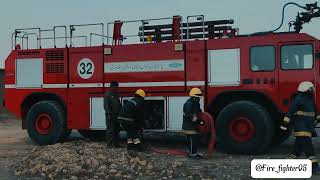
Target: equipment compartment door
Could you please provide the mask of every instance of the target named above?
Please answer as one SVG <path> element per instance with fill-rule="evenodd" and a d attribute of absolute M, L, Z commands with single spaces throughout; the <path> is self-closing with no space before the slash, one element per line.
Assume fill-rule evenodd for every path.
<path fill-rule="evenodd" d="M 43 81 L 43 59 L 41 58 L 32 58 L 30 59 L 16 59 L 16 85 L 17 87 L 36 88 L 42 87 Z"/>
<path fill-rule="evenodd" d="M 300 82 L 306 81 L 310 81 L 315 84 L 315 71 L 314 50 L 314 46 L 313 42 L 303 42 L 299 43 L 295 42 L 296 43 L 284 43 L 278 44 L 278 51 L 279 67 L 280 65 L 279 72 L 279 98 L 281 104 L 287 108 L 289 104 L 291 98 L 297 91 L 298 86 Z"/>
<path fill-rule="evenodd" d="M 101 87 L 102 89 L 103 81 L 103 48 L 101 47 L 94 47 L 90 48 L 86 47 L 87 48 L 72 48 L 69 50 L 70 54 L 69 67 L 69 81 L 70 85 L 69 86 L 70 88 L 93 87 Z"/>
<path fill-rule="evenodd" d="M 138 115 L 142 115 L 139 117 L 142 118 L 144 123 L 144 129 L 147 131 L 157 131 L 162 132 L 166 130 L 166 113 L 167 115 L 166 108 L 166 98 L 164 97 L 146 97 L 144 101 L 143 112 Z M 122 98 L 122 100 L 123 104 L 125 104 L 127 100 L 131 99 L 133 97 L 126 97 Z"/>
<path fill-rule="evenodd" d="M 90 129 L 101 130 L 105 130 L 106 128 L 105 114 L 103 104 L 103 97 L 93 97 L 91 98 L 90 99 Z"/>
<path fill-rule="evenodd" d="M 208 84 L 209 86 L 220 85 L 239 85 L 240 83 L 240 49 L 221 49 L 217 50 L 208 50 Z"/>
<path fill-rule="evenodd" d="M 193 41 L 191 42 L 186 42 L 186 52 L 185 50 L 186 56 L 186 79 L 186 85 L 190 87 L 188 88 L 194 87 L 198 87 L 204 90 L 206 75 L 206 71 L 205 67 L 206 63 L 205 61 L 206 57 L 205 52 L 206 54 L 205 45 L 205 41 Z"/>
<path fill-rule="evenodd" d="M 84 48 L 69 48 L 69 78 L 68 101 L 68 127 L 75 129 L 89 129 L 90 125 L 90 98 L 94 96 L 103 96 L 103 47 L 88 47 Z"/>

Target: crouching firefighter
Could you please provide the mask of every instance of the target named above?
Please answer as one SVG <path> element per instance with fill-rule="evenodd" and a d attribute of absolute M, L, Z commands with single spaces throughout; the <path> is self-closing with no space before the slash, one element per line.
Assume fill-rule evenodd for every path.
<path fill-rule="evenodd" d="M 200 107 L 200 98 L 202 95 L 201 89 L 197 88 L 192 88 L 190 92 L 189 93 L 190 98 L 186 101 L 183 107 L 183 118 L 182 131 L 187 137 L 187 146 L 188 156 L 191 158 L 202 157 L 202 155 L 196 151 L 198 150 L 200 136 L 197 130 L 197 126 L 204 123 L 198 116 L 198 114 L 202 112 L 201 108 Z"/>
<path fill-rule="evenodd" d="M 135 92 L 135 97 L 127 101 L 122 108 L 119 114 L 118 119 L 127 134 L 127 150 L 129 155 L 131 156 L 135 156 L 137 151 L 142 151 L 143 149 L 141 142 L 140 135 L 139 137 L 139 132 L 142 128 L 141 125 L 143 120 L 142 116 L 143 112 L 143 105 L 144 99 L 146 96 L 145 90 L 139 89 Z"/>
<path fill-rule="evenodd" d="M 298 92 L 292 99 L 292 102 L 289 108 L 289 111 L 284 118 L 282 124 L 280 128 L 285 131 L 287 131 L 289 126 L 293 125 L 294 130 L 293 134 L 296 138 L 293 152 L 290 154 L 289 158 L 297 158 L 304 152 L 307 158 L 311 160 L 312 164 L 312 168 L 313 172 L 319 172 L 318 163 L 316 159 L 312 142 L 312 133 L 315 132 L 314 127 L 315 122 L 316 118 L 316 108 L 314 100 L 314 85 L 310 82 L 306 82 L 299 83 Z"/>

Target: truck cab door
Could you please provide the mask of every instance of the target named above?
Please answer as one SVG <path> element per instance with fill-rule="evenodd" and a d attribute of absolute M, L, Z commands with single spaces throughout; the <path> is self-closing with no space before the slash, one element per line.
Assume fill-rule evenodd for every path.
<path fill-rule="evenodd" d="M 300 82 L 309 81 L 315 84 L 315 88 L 317 83 L 315 78 L 316 76 L 316 68 L 314 54 L 314 41 L 303 41 L 305 42 L 300 42 L 278 43 L 278 60 L 280 68 L 279 69 L 279 101 L 281 106 L 287 111 L 289 106 L 291 97 L 296 93 Z"/>

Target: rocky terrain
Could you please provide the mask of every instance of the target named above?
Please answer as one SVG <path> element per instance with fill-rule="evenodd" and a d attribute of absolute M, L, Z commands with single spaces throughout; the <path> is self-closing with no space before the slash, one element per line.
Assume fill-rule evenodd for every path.
<path fill-rule="evenodd" d="M 107 179 L 111 177 L 121 179 L 182 179 L 186 178 L 195 179 L 211 179 L 222 173 L 217 174 L 212 172 L 220 165 L 216 163 L 210 163 L 211 159 L 205 160 L 190 160 L 180 156 L 175 156 L 150 152 L 141 153 L 136 157 L 132 157 L 128 156 L 124 148 L 112 149 L 114 148 L 107 148 L 105 144 L 100 142 L 91 142 L 84 140 L 78 140 L 44 147 L 36 147 L 32 150 L 16 164 L 11 166 L 11 169 L 15 169 L 14 175 L 18 176 L 33 177 L 35 176 L 56 179 Z M 228 163 L 234 163 L 232 160 Z"/>
<path fill-rule="evenodd" d="M 92 142 L 83 138 L 75 132 L 73 132 L 71 138 L 66 142 L 48 146 L 38 146 L 32 143 L 27 135 L 26 131 L 21 130 L 21 122 L 9 116 L 0 116 L 0 179 L 69 179 L 73 180 L 82 179 L 86 180 L 89 179 L 197 179 L 201 180 L 210 179 L 251 179 L 250 172 L 250 164 L 252 159 L 265 158 L 283 158 L 291 149 L 293 144 L 292 139 L 278 147 L 274 148 L 268 153 L 264 155 L 251 156 L 239 155 L 231 155 L 215 151 L 211 157 L 206 157 L 203 159 L 190 159 L 180 155 L 174 155 L 155 152 L 148 147 L 152 147 L 161 150 L 174 150 L 180 153 L 184 148 L 183 138 L 174 138 L 166 136 L 155 138 L 151 136 L 146 138 L 147 150 L 136 157 L 131 157 L 127 155 L 125 148 L 108 148 L 104 142 Z M 315 141 L 316 152 L 320 153 L 320 142 L 317 138 Z M 206 148 L 202 147 L 201 152 L 206 153 Z M 313 176 L 312 179 L 316 179 L 320 177 Z M 125 147 L 125 140 L 121 143 Z"/>

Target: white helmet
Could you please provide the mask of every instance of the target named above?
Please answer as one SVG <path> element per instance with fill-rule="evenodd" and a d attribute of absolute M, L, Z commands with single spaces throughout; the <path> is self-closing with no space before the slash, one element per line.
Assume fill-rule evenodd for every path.
<path fill-rule="evenodd" d="M 298 90 L 300 92 L 306 92 L 312 88 L 314 88 L 314 87 L 313 83 L 308 81 L 303 81 L 305 82 L 301 82 L 299 85 Z"/>

